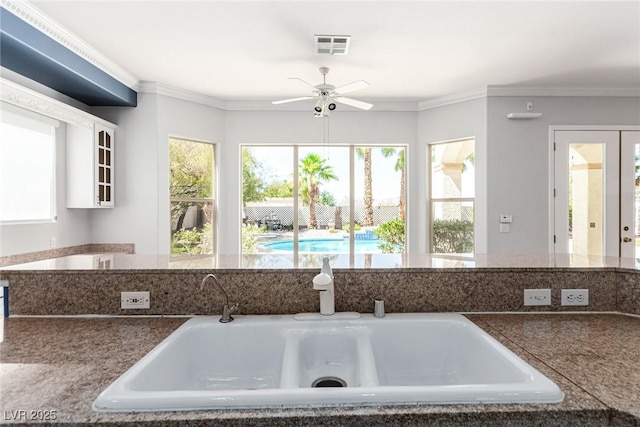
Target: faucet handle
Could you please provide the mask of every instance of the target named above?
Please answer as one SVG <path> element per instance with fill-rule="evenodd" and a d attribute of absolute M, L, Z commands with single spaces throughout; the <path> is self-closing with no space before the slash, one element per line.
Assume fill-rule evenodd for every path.
<path fill-rule="evenodd" d="M 325 273 L 319 273 L 314 277 L 312 282 L 313 284 L 313 289 L 316 290 L 323 291 L 328 290 L 331 285 L 332 281 L 333 280 L 331 276 Z"/>

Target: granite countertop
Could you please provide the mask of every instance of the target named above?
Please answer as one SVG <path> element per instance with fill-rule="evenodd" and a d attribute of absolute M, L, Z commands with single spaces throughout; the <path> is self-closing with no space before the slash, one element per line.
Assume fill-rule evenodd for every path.
<path fill-rule="evenodd" d="M 0 276 L 5 272 L 59 272 L 92 271 L 163 272 L 169 270 L 187 271 L 192 270 L 231 270 L 229 271 L 312 269 L 319 269 L 322 263 L 318 254 L 269 254 L 247 255 L 189 256 L 174 257 L 166 255 L 148 255 L 132 254 L 96 253 L 72 255 L 8 266 L 0 267 Z M 329 256 L 333 269 L 399 269 L 404 270 L 419 269 L 519 269 L 609 269 L 640 270 L 640 259 L 573 255 L 525 254 L 493 255 L 477 254 L 473 257 L 439 256 L 431 254 L 416 255 L 398 254 L 335 254 Z"/>
<path fill-rule="evenodd" d="M 32 423 L 32 419 L 55 418 L 54 423 L 81 425 L 99 423 L 118 425 L 134 422 L 144 425 L 310 425 L 423 425 L 432 423 L 440 425 L 523 425 L 640 426 L 640 317 L 615 314 L 473 314 L 468 317 L 560 386 L 567 396 L 561 404 L 523 405 L 440 405 L 282 409 L 229 410 L 144 413 L 99 413 L 91 410 L 92 402 L 102 390 L 187 319 L 183 317 L 56 317 L 52 318 L 20 317 L 4 319 L 0 338 L 0 404 L 3 423 Z"/>

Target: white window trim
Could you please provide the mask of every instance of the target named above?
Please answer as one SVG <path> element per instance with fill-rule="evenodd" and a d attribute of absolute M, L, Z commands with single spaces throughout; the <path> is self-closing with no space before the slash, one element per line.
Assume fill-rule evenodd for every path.
<path fill-rule="evenodd" d="M 477 192 L 474 187 L 474 197 L 446 198 L 436 198 L 432 197 L 433 190 L 432 185 L 433 162 L 431 152 L 432 146 L 437 145 L 453 143 L 470 140 L 474 140 L 474 155 L 476 152 L 476 145 L 477 141 L 475 136 L 470 136 L 461 138 L 432 142 L 426 144 L 427 176 L 428 177 L 427 186 L 428 201 L 427 202 L 428 218 L 429 227 L 428 225 L 426 240 L 428 253 L 432 252 L 433 244 L 433 223 L 434 219 L 433 210 L 434 203 L 441 202 L 473 202 L 473 208 L 474 241 L 473 248 L 474 248 L 473 257 L 477 252 L 477 232 L 476 209 L 476 199 L 475 195 Z M 451 253 L 453 254 L 437 254 L 439 258 L 471 259 L 473 258 L 463 256 L 460 254 Z"/>
<path fill-rule="evenodd" d="M 405 244 L 404 255 L 409 255 L 409 238 L 411 234 L 409 228 L 409 193 L 408 189 L 409 185 L 408 179 L 409 173 L 409 154 L 410 144 L 400 142 L 394 143 L 333 143 L 329 144 L 320 142 L 314 143 L 239 143 L 239 150 L 240 165 L 239 170 L 239 181 L 240 189 L 242 193 L 242 149 L 247 148 L 258 147 L 262 148 L 275 147 L 291 147 L 293 151 L 292 161 L 293 175 L 293 206 L 294 212 L 298 212 L 299 204 L 298 190 L 299 174 L 299 155 L 298 151 L 300 147 L 329 147 L 333 148 L 342 147 L 349 150 L 349 198 L 350 202 L 349 211 L 350 224 L 349 241 L 349 256 L 355 256 L 354 220 L 355 216 L 355 176 L 356 148 L 365 147 L 377 148 L 392 147 L 405 150 L 405 175 L 407 180 L 405 184 Z M 293 229 L 293 256 L 299 256 L 299 220 L 298 215 L 294 215 L 292 223 Z M 242 194 L 239 200 L 240 204 L 239 208 L 242 213 Z M 242 226 L 241 220 L 237 224 L 239 231 Z M 240 240 L 239 245 L 241 252 L 242 244 Z M 242 240 L 241 232 L 238 239 Z"/>
<path fill-rule="evenodd" d="M 16 106 L 5 102 L 0 102 L 0 115 L 4 115 L 9 114 L 13 122 L 23 127 L 32 129 L 47 126 L 47 131 L 51 131 L 52 145 L 53 143 L 51 161 L 50 194 L 50 207 L 51 217 L 27 220 L 26 219 L 12 220 L 0 220 L 0 225 L 17 225 L 40 224 L 48 224 L 57 222 L 57 149 L 58 145 L 56 129 L 60 126 L 60 122 L 49 117 Z"/>

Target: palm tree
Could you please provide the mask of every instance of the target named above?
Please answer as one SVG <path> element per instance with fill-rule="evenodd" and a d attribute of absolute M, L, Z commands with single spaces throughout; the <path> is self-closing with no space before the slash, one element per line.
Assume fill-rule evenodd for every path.
<path fill-rule="evenodd" d="M 321 158 L 319 154 L 315 153 L 310 153 L 300 160 L 299 168 L 301 177 L 301 193 L 306 196 L 310 210 L 310 228 L 314 229 L 317 228 L 317 221 L 315 208 L 319 198 L 320 194 L 319 184 L 322 182 L 337 179 L 332 166 L 325 164 L 326 160 Z"/>
<path fill-rule="evenodd" d="M 355 149 L 357 154 L 360 159 L 364 159 L 364 204 L 365 214 L 363 224 L 363 226 L 373 226 L 373 208 L 372 185 L 372 166 L 371 147 L 359 147 Z"/>
<path fill-rule="evenodd" d="M 401 220 L 405 221 L 406 201 L 406 180 L 405 157 L 405 149 L 399 149 L 397 159 L 394 168 L 395 171 L 401 173 L 400 191 L 399 207 L 399 211 L 398 216 Z M 385 158 L 390 157 L 396 153 L 396 149 L 391 147 L 382 147 L 382 153 Z"/>

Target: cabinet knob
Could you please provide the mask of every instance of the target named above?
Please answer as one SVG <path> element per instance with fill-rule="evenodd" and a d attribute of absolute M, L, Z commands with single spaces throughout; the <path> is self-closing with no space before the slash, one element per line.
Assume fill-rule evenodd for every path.
<path fill-rule="evenodd" d="M 628 243 L 632 241 L 632 239 L 628 237 L 624 237 L 623 240 L 623 242 Z"/>

